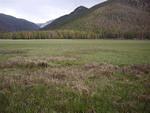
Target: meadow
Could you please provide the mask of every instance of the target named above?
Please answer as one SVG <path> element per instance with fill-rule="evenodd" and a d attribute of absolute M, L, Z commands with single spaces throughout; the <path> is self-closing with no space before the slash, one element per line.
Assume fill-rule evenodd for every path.
<path fill-rule="evenodd" d="M 150 111 L 150 45 L 150 41 L 146 40 L 96 40 L 56 39 L 44 40 L 0 40 L 0 113 L 149 113 Z"/>

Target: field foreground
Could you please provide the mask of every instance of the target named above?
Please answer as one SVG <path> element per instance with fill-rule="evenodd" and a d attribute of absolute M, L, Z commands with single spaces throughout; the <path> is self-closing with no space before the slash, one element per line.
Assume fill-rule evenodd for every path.
<path fill-rule="evenodd" d="M 150 41 L 112 40 L 0 40 L 0 113 L 150 113 L 150 57 Z"/>

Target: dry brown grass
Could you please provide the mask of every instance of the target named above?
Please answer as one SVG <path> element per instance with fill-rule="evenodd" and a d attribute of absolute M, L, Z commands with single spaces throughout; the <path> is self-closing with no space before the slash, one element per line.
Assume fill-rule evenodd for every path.
<path fill-rule="evenodd" d="M 115 73 L 117 70 L 118 72 L 120 68 L 117 66 L 111 64 L 101 63 L 103 64 L 93 63 L 91 64 L 87 64 L 84 66 L 85 70 L 87 70 L 94 74 L 95 77 L 97 77 L 101 75 L 101 76 L 105 76 L 109 77 Z"/>
<path fill-rule="evenodd" d="M 62 56 L 58 56 L 54 57 L 50 56 L 51 57 L 41 57 L 43 58 L 39 57 L 34 57 L 30 58 L 26 57 L 14 57 L 10 59 L 9 59 L 5 62 L 1 62 L 0 64 L 0 68 L 6 68 L 21 67 L 32 68 L 37 67 L 41 67 L 45 68 L 43 67 L 48 67 L 49 64 L 47 63 L 51 62 L 55 62 L 68 61 L 74 61 L 78 59 L 76 58 L 66 57 Z"/>
<path fill-rule="evenodd" d="M 135 65 L 125 66 L 120 70 L 126 74 L 133 75 L 137 75 L 135 76 L 140 77 L 142 75 L 146 75 L 150 74 L 150 65 L 149 64 L 145 64 L 141 65 L 142 64 L 138 65 Z"/>
<path fill-rule="evenodd" d="M 48 84 L 60 85 L 64 85 L 76 91 L 80 92 L 80 94 L 89 95 L 91 95 L 97 86 L 96 83 L 91 85 L 87 84 L 86 81 L 87 80 L 91 78 L 93 79 L 97 79 L 101 77 L 106 77 L 110 79 L 114 76 L 111 76 L 117 72 L 122 72 L 129 75 L 136 75 L 134 76 L 149 74 L 150 72 L 150 65 L 137 65 L 118 67 L 120 66 L 109 64 L 104 63 L 100 64 L 96 63 L 86 64 L 82 66 L 78 66 L 58 67 L 50 67 L 48 64 L 49 61 L 57 61 L 72 60 L 76 60 L 76 58 L 56 57 L 43 58 L 39 59 L 36 57 L 31 59 L 29 58 L 22 57 L 18 57 L 16 58 L 10 59 L 6 62 L 2 63 L 0 63 L 0 67 L 4 69 L 0 74 L 1 74 L 0 78 L 1 82 L 0 89 L 9 89 L 12 85 L 16 84 L 21 85 L 29 85 L 27 86 L 38 84 L 43 84 L 50 85 Z M 4 70 L 6 73 L 7 71 L 8 70 L 10 74 L 10 70 L 6 68 L 11 68 L 16 70 L 16 66 L 21 67 L 26 67 L 24 68 L 17 68 L 19 71 L 14 71 L 16 72 L 6 76 L 7 75 L 2 75 Z M 34 67 L 36 68 L 31 68 Z"/>

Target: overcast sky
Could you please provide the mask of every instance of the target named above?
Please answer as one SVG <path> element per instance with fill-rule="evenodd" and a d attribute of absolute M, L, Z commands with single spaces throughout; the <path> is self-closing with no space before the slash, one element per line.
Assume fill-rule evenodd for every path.
<path fill-rule="evenodd" d="M 0 13 L 2 13 L 14 16 L 18 18 L 23 18 L 36 23 L 42 23 L 47 21 L 53 19 L 57 18 L 65 14 L 67 14 L 69 13 L 79 6 L 83 5 L 84 6 L 88 7 L 88 8 L 101 2 L 106 1 L 104 0 L 0 0 Z"/>

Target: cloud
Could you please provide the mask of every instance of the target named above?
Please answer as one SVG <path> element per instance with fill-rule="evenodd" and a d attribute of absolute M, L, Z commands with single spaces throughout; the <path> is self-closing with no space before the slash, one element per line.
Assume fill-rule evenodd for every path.
<path fill-rule="evenodd" d="M 104 0 L 0 0 L 0 13 L 4 13 L 10 15 L 20 18 L 23 18 L 32 21 L 36 23 L 40 23 L 53 19 L 57 18 L 65 14 L 67 14 L 74 10 L 77 7 L 81 5 L 88 7 L 90 7 L 103 1 L 106 1 Z"/>

